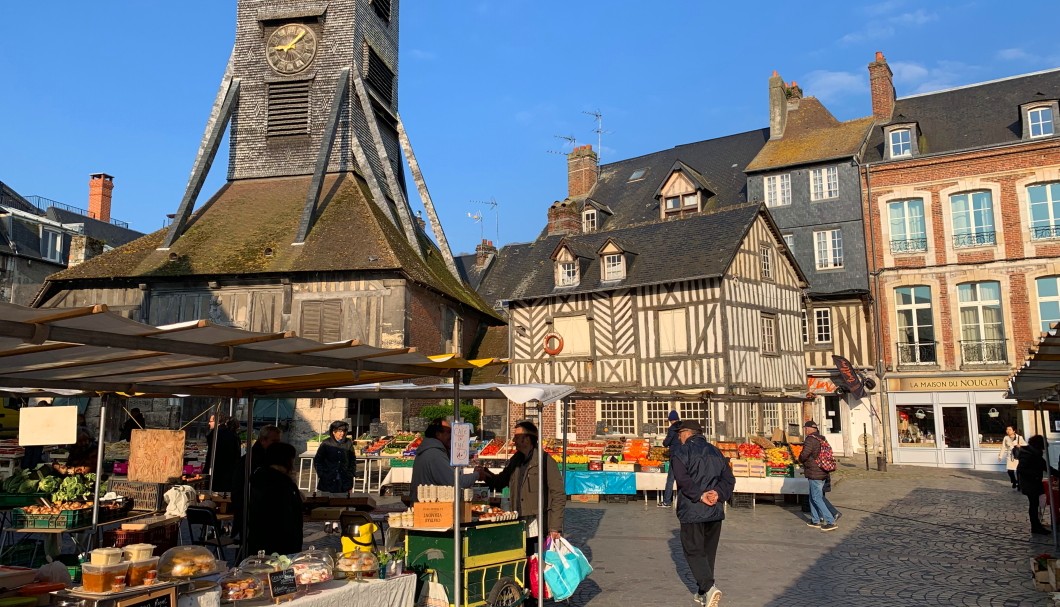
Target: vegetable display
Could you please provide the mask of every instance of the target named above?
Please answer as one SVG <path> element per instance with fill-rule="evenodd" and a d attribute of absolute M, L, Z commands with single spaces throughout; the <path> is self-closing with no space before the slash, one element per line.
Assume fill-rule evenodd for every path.
<path fill-rule="evenodd" d="M 70 476 L 64 478 L 59 486 L 58 490 L 52 494 L 51 501 L 56 502 L 85 501 L 89 499 L 94 493 L 96 475 L 92 473 L 88 473 L 90 474 Z"/>
<path fill-rule="evenodd" d="M 737 451 L 741 459 L 764 459 L 765 455 L 763 448 L 757 444 L 749 443 L 742 443 L 737 446 Z"/>

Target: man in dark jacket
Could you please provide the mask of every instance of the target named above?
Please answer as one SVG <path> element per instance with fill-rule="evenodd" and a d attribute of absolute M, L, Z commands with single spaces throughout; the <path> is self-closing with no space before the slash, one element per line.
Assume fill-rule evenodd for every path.
<path fill-rule="evenodd" d="M 715 564 L 723 520 L 725 516 L 724 503 L 731 498 L 735 485 L 735 479 L 726 457 L 703 437 L 701 424 L 694 420 L 685 420 L 679 425 L 678 436 L 681 446 L 671 460 L 671 467 L 678 485 L 677 515 L 681 524 L 680 536 L 684 554 L 699 588 L 694 600 L 701 606 L 716 607 L 720 604 L 722 593 L 715 585 Z"/>
<path fill-rule="evenodd" d="M 804 470 L 804 476 L 808 479 L 811 519 L 807 524 L 812 527 L 817 527 L 824 531 L 831 531 L 838 528 L 836 521 L 839 514 L 827 499 L 825 495 L 825 486 L 830 483 L 830 473 L 821 469 L 817 462 L 817 458 L 825 441 L 819 434 L 818 426 L 812 419 L 803 424 L 806 435 L 804 446 L 798 459 Z"/>
<path fill-rule="evenodd" d="M 451 427 L 448 421 L 443 419 L 436 419 L 431 422 L 425 430 L 423 439 L 417 449 L 412 474 L 410 492 L 410 502 L 415 503 L 419 501 L 419 486 L 424 485 L 443 485 L 452 486 L 454 482 L 454 472 L 450 464 Z M 478 474 L 462 474 L 460 489 L 471 487 L 477 478 Z"/>
<path fill-rule="evenodd" d="M 251 476 L 248 540 L 248 554 L 254 554 L 261 549 L 268 553 L 291 554 L 302 551 L 303 539 L 303 503 L 300 492 L 292 477 L 296 449 L 287 443 L 274 443 L 265 450 L 264 465 L 260 466 Z"/>
<path fill-rule="evenodd" d="M 349 426 L 346 422 L 340 420 L 332 423 L 329 428 L 330 437 L 321 443 L 314 458 L 314 465 L 318 478 L 317 491 L 328 493 L 348 495 L 352 488 L 356 469 L 356 460 L 353 441 L 346 437 Z"/>
<path fill-rule="evenodd" d="M 677 410 L 671 410 L 668 416 L 670 424 L 662 444 L 665 447 L 669 448 L 672 460 L 673 455 L 680 443 L 677 439 L 680 423 L 680 418 Z M 668 508 L 672 507 L 673 499 L 673 488 L 674 482 L 673 469 L 672 465 L 668 468 L 662 500 L 658 505 L 659 507 Z"/>

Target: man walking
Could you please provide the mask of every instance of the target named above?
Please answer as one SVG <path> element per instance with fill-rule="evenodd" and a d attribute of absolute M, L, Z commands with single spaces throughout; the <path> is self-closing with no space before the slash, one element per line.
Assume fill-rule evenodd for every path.
<path fill-rule="evenodd" d="M 824 531 L 830 531 L 838 529 L 836 519 L 841 515 L 827 499 L 825 495 L 825 486 L 830 483 L 830 472 L 821 469 L 818 460 L 822 447 L 828 443 L 819 433 L 818 426 L 812 419 L 803 424 L 806 436 L 804 447 L 800 454 L 798 459 L 804 470 L 804 476 L 808 479 L 811 520 L 807 524 L 812 527 L 817 527 Z"/>
<path fill-rule="evenodd" d="M 730 499 L 735 485 L 735 478 L 725 456 L 702 436 L 702 426 L 697 420 L 684 420 L 680 425 L 677 436 L 682 446 L 670 460 L 678 488 L 676 512 L 681 524 L 680 537 L 684 554 L 698 586 L 698 591 L 694 598 L 697 604 L 706 607 L 718 607 L 723 594 L 715 585 L 715 561 L 720 538 L 722 522 L 725 516 L 724 503 Z"/>

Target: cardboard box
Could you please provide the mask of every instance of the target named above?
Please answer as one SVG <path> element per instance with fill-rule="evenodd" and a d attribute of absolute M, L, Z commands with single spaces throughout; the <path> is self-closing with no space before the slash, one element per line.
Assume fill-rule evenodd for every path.
<path fill-rule="evenodd" d="M 419 502 L 413 506 L 413 526 L 417 528 L 436 528 L 447 529 L 453 527 L 453 516 L 454 506 L 452 502 Z M 472 518 L 471 511 L 471 504 L 463 502 L 462 522 L 471 522 Z"/>
<path fill-rule="evenodd" d="M 749 463 L 747 460 L 733 459 L 730 462 L 734 476 L 739 477 L 747 477 L 749 474 Z"/>
<path fill-rule="evenodd" d="M 575 494 L 571 496 L 571 501 L 579 503 L 599 503 L 600 499 L 600 495 L 591 495 Z"/>

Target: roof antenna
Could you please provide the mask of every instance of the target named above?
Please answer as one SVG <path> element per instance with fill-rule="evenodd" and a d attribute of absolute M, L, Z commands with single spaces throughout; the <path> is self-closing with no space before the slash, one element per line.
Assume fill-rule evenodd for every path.
<path fill-rule="evenodd" d="M 479 201 L 473 200 L 470 202 L 483 205 L 490 207 L 490 210 L 495 213 L 496 225 L 496 234 L 495 239 L 498 243 L 500 241 L 499 234 L 499 212 L 498 208 L 499 204 L 493 196 L 487 201 Z M 481 213 L 476 213 L 479 217 L 481 221 Z M 473 215 L 470 212 L 469 217 Z"/>
<path fill-rule="evenodd" d="M 568 145 L 572 148 L 576 147 L 577 143 L 576 138 L 572 135 L 556 135 L 553 137 L 566 141 L 566 145 Z M 548 153 L 566 155 L 570 152 L 567 151 L 562 151 L 548 150 Z"/>
<path fill-rule="evenodd" d="M 601 164 L 602 154 L 602 135 L 610 132 L 603 130 L 602 123 L 603 114 L 598 110 L 595 111 L 583 111 L 582 113 L 593 117 L 597 124 L 596 128 L 592 131 L 598 135 L 597 155 L 598 165 Z"/>
<path fill-rule="evenodd" d="M 481 211 L 476 211 L 475 213 L 467 212 L 467 217 L 476 223 L 480 224 L 480 241 L 484 240 L 484 234 L 483 217 Z"/>

